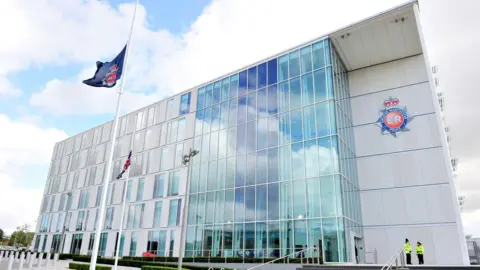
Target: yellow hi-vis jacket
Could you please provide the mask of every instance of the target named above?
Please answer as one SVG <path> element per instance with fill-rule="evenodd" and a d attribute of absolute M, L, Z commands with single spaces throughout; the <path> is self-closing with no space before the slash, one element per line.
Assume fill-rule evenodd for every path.
<path fill-rule="evenodd" d="M 410 254 L 412 250 L 411 247 L 410 243 L 405 243 L 404 246 L 405 252 L 408 254 Z"/>
<path fill-rule="evenodd" d="M 416 254 L 419 254 L 423 255 L 424 253 L 424 247 L 422 246 L 416 246 Z"/>

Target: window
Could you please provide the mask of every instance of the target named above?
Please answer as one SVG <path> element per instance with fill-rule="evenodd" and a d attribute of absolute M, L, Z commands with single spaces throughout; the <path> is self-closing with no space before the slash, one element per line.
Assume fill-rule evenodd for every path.
<path fill-rule="evenodd" d="M 181 172 L 177 171 L 174 171 L 176 172 L 170 172 L 169 176 L 168 191 L 168 196 L 175 196 L 179 194 L 180 175 L 179 173 Z"/>
<path fill-rule="evenodd" d="M 54 231 L 58 232 L 62 229 L 61 227 L 62 225 L 63 213 L 60 213 L 57 218 L 56 230 Z"/>
<path fill-rule="evenodd" d="M 81 231 L 83 227 L 84 213 L 84 211 L 79 211 L 78 213 L 76 227 L 76 231 Z"/>
<path fill-rule="evenodd" d="M 136 228 L 141 228 L 142 226 L 143 217 L 144 209 L 145 204 L 137 204 L 136 206 L 135 204 L 135 209 L 134 222 L 133 227 Z"/>
<path fill-rule="evenodd" d="M 104 228 L 106 230 L 112 229 L 113 219 L 114 211 L 114 207 L 110 207 L 108 208 L 107 208 L 105 221 Z"/>
<path fill-rule="evenodd" d="M 181 167 L 183 158 L 183 154 L 184 144 L 182 143 L 176 145 L 175 162 L 174 167 L 177 168 Z"/>
<path fill-rule="evenodd" d="M 99 249 L 99 251 L 98 255 L 104 257 L 105 255 L 106 248 L 107 244 L 108 237 L 108 233 L 104 232 L 106 233 L 101 233 Z"/>
<path fill-rule="evenodd" d="M 130 256 L 134 256 L 136 255 L 137 241 L 137 236 L 138 232 L 132 232 L 131 235 L 130 249 L 129 254 Z"/>
<path fill-rule="evenodd" d="M 131 197 L 131 192 L 133 181 L 134 180 L 129 180 L 128 183 L 127 188 L 126 201 L 129 202 Z"/>
<path fill-rule="evenodd" d="M 147 126 L 149 127 L 153 125 L 154 121 L 155 110 L 155 106 L 153 106 L 148 109 L 147 122 Z"/>
<path fill-rule="evenodd" d="M 161 225 L 161 219 L 162 205 L 162 201 L 158 201 L 155 203 L 154 218 L 154 227 L 160 227 Z"/>
<path fill-rule="evenodd" d="M 84 234 L 74 234 L 72 238 L 71 246 L 70 251 L 71 254 L 80 254 L 80 250 L 82 245 L 83 235 Z M 44 249 L 43 251 L 45 251 Z M 45 238 L 46 240 L 46 237 Z M 44 244 L 45 246 L 45 243 Z"/>
<path fill-rule="evenodd" d="M 98 207 L 100 205 L 101 199 L 102 186 L 98 186 L 97 189 L 96 199 L 95 206 Z"/>
<path fill-rule="evenodd" d="M 163 231 L 150 231 L 148 237 L 147 247 L 147 251 L 158 256 L 165 256 L 166 233 L 167 232 L 163 230 L 161 230 Z"/>
<path fill-rule="evenodd" d="M 170 168 L 168 151 L 168 147 L 166 147 L 161 150 L 161 156 L 160 169 L 161 171 L 166 170 Z"/>
<path fill-rule="evenodd" d="M 174 99 L 171 99 L 167 101 L 167 107 L 166 118 L 167 120 L 172 118 L 173 116 Z"/>
<path fill-rule="evenodd" d="M 186 114 L 190 112 L 190 104 L 191 94 L 190 92 L 185 94 L 184 93 L 181 97 L 180 102 L 180 110 L 179 114 L 181 115 Z"/>
<path fill-rule="evenodd" d="M 144 178 L 140 178 L 138 181 L 137 191 L 136 200 L 136 201 L 140 201 L 143 200 L 144 184 Z"/>
<path fill-rule="evenodd" d="M 179 199 L 175 199 L 177 200 L 171 200 L 170 202 L 169 217 L 169 221 L 168 225 L 171 226 L 177 226 L 179 225 L 181 209 L 181 200 Z"/>
<path fill-rule="evenodd" d="M 164 179 L 165 175 L 164 174 L 160 174 L 155 176 L 154 190 L 153 194 L 153 198 L 158 198 L 163 197 L 164 193 Z"/>

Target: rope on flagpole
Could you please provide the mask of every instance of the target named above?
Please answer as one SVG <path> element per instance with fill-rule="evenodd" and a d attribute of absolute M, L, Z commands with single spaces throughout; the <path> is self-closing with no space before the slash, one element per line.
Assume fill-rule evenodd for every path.
<path fill-rule="evenodd" d="M 128 67 L 128 59 L 130 48 L 130 44 L 133 31 L 136 13 L 139 2 L 139 0 L 136 0 L 129 37 L 127 43 L 126 53 L 124 61 L 124 65 L 123 76 L 120 87 L 118 93 L 117 105 L 113 128 L 111 135 L 109 158 L 107 164 L 106 172 L 104 178 L 101 203 L 99 211 L 99 217 L 97 221 L 97 225 L 95 235 L 94 244 L 91 257 L 90 265 L 89 270 L 96 270 L 96 265 L 98 253 L 100 238 L 103 225 L 103 219 L 105 211 L 108 189 L 109 181 L 112 176 L 112 166 L 114 150 L 115 141 L 118 128 L 118 121 L 120 112 L 121 102 L 121 97 L 123 93 L 123 88 L 125 84 L 126 75 Z"/>

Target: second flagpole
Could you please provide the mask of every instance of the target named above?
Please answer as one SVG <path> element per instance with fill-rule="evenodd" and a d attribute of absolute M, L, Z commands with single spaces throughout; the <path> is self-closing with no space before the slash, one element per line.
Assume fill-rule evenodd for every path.
<path fill-rule="evenodd" d="M 135 21 L 136 11 L 140 0 L 136 0 L 132 21 L 129 37 L 127 43 L 126 53 L 124 63 L 125 68 L 123 72 L 123 76 L 120 87 L 118 93 L 117 105 L 113 128 L 111 135 L 111 140 L 110 144 L 109 157 L 107 164 L 106 172 L 104 178 L 101 203 L 99 211 L 99 216 L 97 224 L 89 269 L 94 270 L 96 269 L 96 265 L 98 253 L 100 239 L 106 205 L 107 196 L 109 183 L 112 176 L 112 166 L 114 150 L 115 141 L 118 128 L 118 122 L 120 111 L 121 103 L 121 99 L 126 78 L 128 66 L 128 59 L 130 48 L 130 44 L 134 26 Z"/>

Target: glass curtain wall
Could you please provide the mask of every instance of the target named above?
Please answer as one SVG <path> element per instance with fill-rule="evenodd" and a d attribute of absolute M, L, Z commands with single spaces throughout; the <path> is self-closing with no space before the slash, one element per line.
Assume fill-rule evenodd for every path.
<path fill-rule="evenodd" d="M 240 257 L 280 257 L 308 247 L 319 247 L 327 262 L 346 261 L 345 228 L 358 224 L 359 205 L 350 111 L 347 74 L 336 56 L 328 39 L 323 39 L 225 78 L 199 88 L 197 97 L 194 148 L 201 152 L 193 160 L 188 210 L 186 246 L 185 256 Z M 341 125 L 337 124 L 337 119 L 342 112 Z"/>

